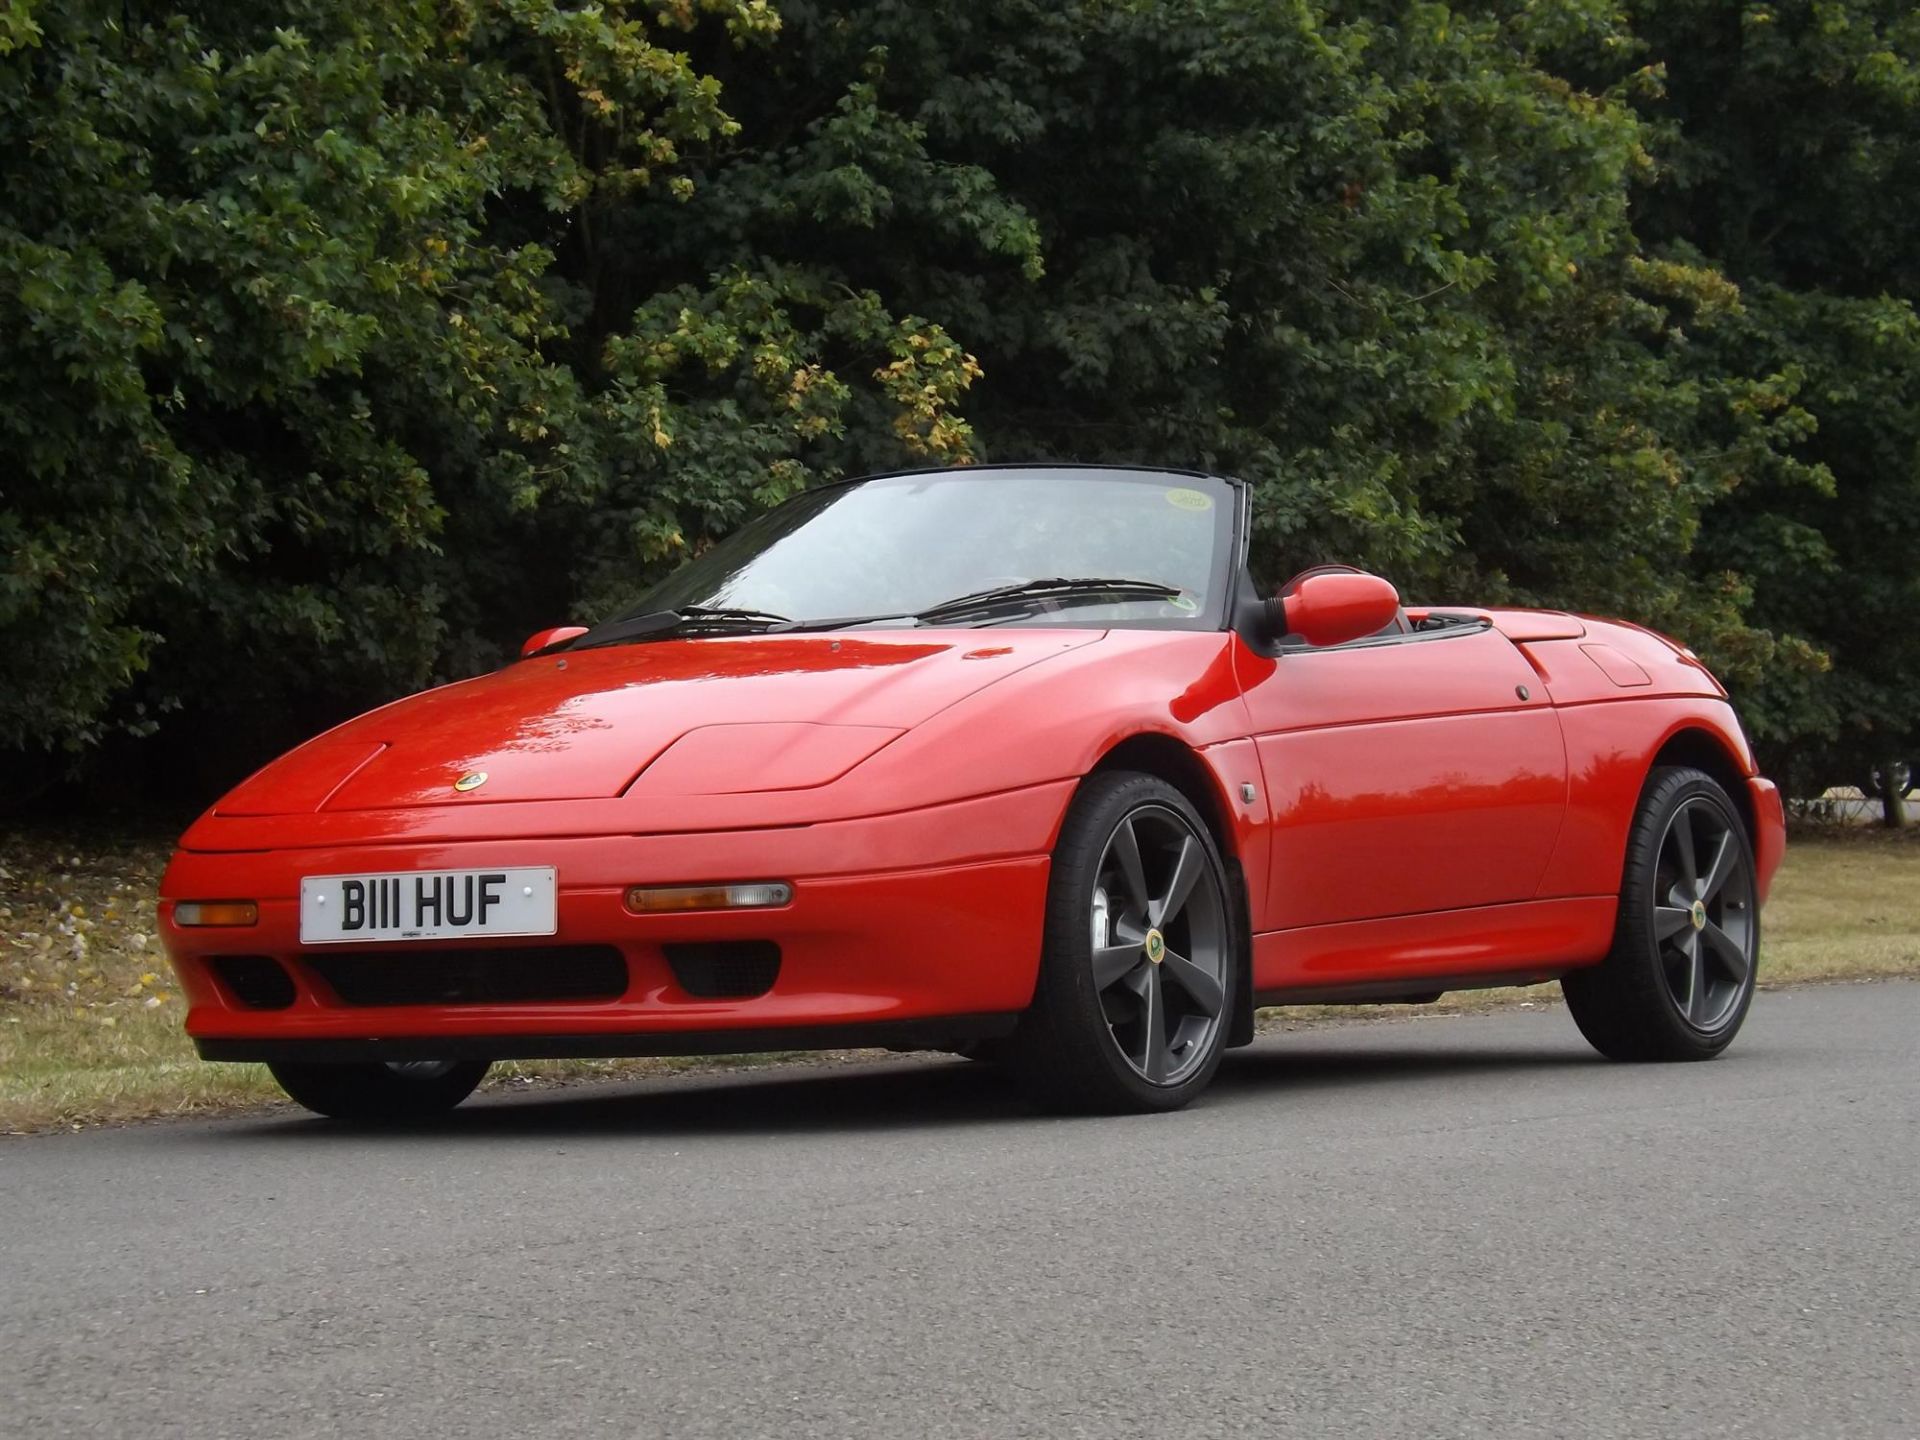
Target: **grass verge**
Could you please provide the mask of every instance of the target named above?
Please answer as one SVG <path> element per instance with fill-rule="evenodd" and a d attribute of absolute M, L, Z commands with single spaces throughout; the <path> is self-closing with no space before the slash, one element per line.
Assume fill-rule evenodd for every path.
<path fill-rule="evenodd" d="M 279 1095 L 262 1066 L 201 1063 L 182 1033 L 183 1008 L 155 941 L 154 897 L 166 847 L 129 840 L 0 834 L 0 1134 L 268 1105 Z M 1764 916 L 1763 986 L 1920 975 L 1920 833 L 1837 827 L 1796 835 Z M 800 1055 L 698 1059 L 538 1062 L 496 1066 L 489 1087 L 551 1085 L 703 1067 L 768 1064 Z M 1558 1002 L 1558 985 L 1449 994 L 1435 1006 L 1291 1007 L 1264 1012 L 1264 1027 Z"/>

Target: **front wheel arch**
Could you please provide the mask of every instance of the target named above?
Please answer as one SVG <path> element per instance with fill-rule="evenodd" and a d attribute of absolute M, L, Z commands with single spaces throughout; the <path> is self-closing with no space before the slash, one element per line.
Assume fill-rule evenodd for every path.
<path fill-rule="evenodd" d="M 1236 937 L 1234 957 L 1237 974 L 1234 1010 L 1227 1029 L 1226 1043 L 1229 1048 L 1250 1044 L 1254 1037 L 1255 1012 L 1252 982 L 1252 928 L 1248 880 L 1241 862 L 1228 801 L 1214 772 L 1188 745 L 1169 735 L 1143 731 L 1111 745 L 1090 769 L 1087 776 L 1110 771 L 1126 771 L 1151 775 L 1175 787 L 1198 811 L 1226 867 Z"/>
<path fill-rule="evenodd" d="M 1049 885 L 1045 941 L 1036 993 L 1007 1046 L 1010 1071 L 1037 1101 L 1051 1108 L 1108 1113 L 1178 1109 L 1197 1097 L 1213 1078 L 1237 1009 L 1236 917 L 1227 867 L 1202 817 L 1175 785 L 1146 772 L 1115 770 L 1090 775 L 1074 796 L 1057 845 Z"/>

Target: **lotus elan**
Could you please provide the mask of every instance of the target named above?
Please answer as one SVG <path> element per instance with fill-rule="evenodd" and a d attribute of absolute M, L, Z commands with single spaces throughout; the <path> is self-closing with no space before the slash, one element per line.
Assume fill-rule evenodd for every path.
<path fill-rule="evenodd" d="M 747 523 L 599 625 L 541 631 L 505 668 L 388 704 L 307 742 L 239 784 L 187 830 L 162 882 L 161 932 L 189 1002 L 188 1031 L 205 1058 L 266 1062 L 289 1095 L 322 1114 L 364 1121 L 426 1116 L 459 1104 L 496 1059 L 881 1046 L 943 1049 L 1002 1064 L 1044 1104 L 1087 1111 L 1170 1110 L 1198 1096 L 1264 1004 L 1428 1001 L 1451 989 L 1560 979 L 1574 1022 L 1615 1060 L 1704 1060 L 1734 1038 L 1754 993 L 1762 906 L 1785 844 L 1779 793 L 1760 775 L 1724 688 L 1684 645 L 1631 624 L 1548 610 L 1404 603 L 1388 580 L 1341 565 L 1313 566 L 1269 591 L 1248 568 L 1252 493 L 1230 478 L 1168 470 L 1032 465 L 894 474 L 813 488 Z"/>

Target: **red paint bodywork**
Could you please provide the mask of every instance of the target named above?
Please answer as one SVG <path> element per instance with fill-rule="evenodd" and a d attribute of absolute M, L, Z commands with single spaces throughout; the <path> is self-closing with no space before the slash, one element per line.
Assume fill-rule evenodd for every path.
<path fill-rule="evenodd" d="M 1246 885 L 1251 991 L 1264 999 L 1376 997 L 1559 973 L 1601 959 L 1610 944 L 1627 831 L 1647 773 L 1669 744 L 1710 747 L 1748 817 L 1763 894 L 1784 849 L 1780 801 L 1753 761 L 1723 690 L 1689 654 L 1638 627 L 1550 612 L 1453 610 L 1486 625 L 1261 655 L 1235 633 L 1135 629 L 935 628 L 670 640 L 540 656 L 370 712 L 293 751 L 236 787 L 188 830 L 162 882 L 161 932 L 190 1002 L 188 1031 L 215 1055 L 300 1054 L 300 1042 L 363 1042 L 413 1054 L 456 1036 L 492 1054 L 631 1052 L 779 1032 L 792 1043 L 862 1025 L 1017 1015 L 1034 992 L 1051 849 L 1078 781 L 1124 745 L 1127 764 L 1170 765 L 1203 804 Z M 302 956 L 296 904 L 302 875 L 552 864 L 560 877 L 560 944 L 614 944 L 627 960 L 628 991 L 612 1001 L 357 1007 L 341 1002 Z M 773 989 L 752 999 L 700 1000 L 677 987 L 663 945 L 720 938 L 774 940 L 783 958 Z M 635 916 L 620 901 L 627 886 L 768 880 L 791 882 L 792 903 L 773 910 Z M 273 956 L 295 979 L 293 1005 L 250 1010 L 216 978 L 208 959 L 237 954 Z M 238 929 L 180 929 L 173 906 L 186 900 L 254 899 L 260 922 Z M 479 770 L 487 783 L 461 794 L 453 780 Z"/>
<path fill-rule="evenodd" d="M 1336 572 L 1307 575 L 1280 599 L 1288 631 L 1314 646 L 1338 645 L 1363 637 L 1392 623 L 1400 607 L 1398 593 L 1381 577 L 1363 573 Z"/>

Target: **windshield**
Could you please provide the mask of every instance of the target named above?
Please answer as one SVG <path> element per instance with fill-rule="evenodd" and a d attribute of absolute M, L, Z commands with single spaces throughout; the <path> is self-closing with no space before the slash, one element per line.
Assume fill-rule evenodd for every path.
<path fill-rule="evenodd" d="M 1228 565 L 1233 509 L 1231 486 L 1218 479 L 1159 473 L 1099 470 L 1011 469 L 923 473 L 874 479 L 807 492 L 760 516 L 662 581 L 623 615 L 702 609 L 755 612 L 803 623 L 868 616 L 908 617 L 961 597 L 1028 582 L 1060 579 L 1149 582 L 1173 594 L 1132 596 L 1053 590 L 997 603 L 991 623 L 1214 628 Z M 970 614 L 957 623 L 990 623 Z"/>

